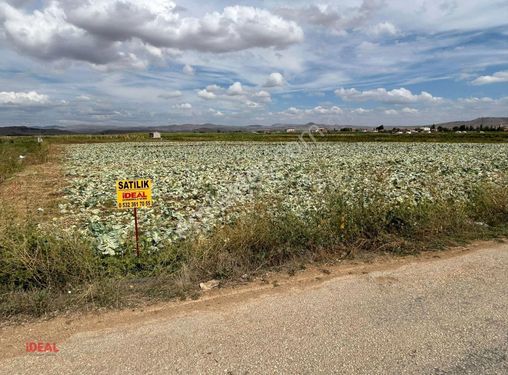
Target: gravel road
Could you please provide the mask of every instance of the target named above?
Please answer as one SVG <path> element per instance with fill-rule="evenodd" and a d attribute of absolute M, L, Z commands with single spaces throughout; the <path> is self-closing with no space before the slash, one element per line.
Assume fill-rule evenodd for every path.
<path fill-rule="evenodd" d="M 0 360 L 0 374 L 168 374 L 172 373 L 221 374 L 313 374 L 317 373 L 364 374 L 508 374 L 508 244 L 492 244 L 454 257 L 410 263 L 380 271 L 332 277 L 326 281 L 304 286 L 283 286 L 280 291 L 262 294 L 214 307 L 203 305 L 179 314 L 105 329 L 75 333 L 58 345 L 60 352 L 53 354 L 25 354 Z"/>

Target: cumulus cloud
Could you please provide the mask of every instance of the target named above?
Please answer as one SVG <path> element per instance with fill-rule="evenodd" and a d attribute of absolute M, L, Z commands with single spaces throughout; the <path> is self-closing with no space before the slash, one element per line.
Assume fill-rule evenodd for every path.
<path fill-rule="evenodd" d="M 223 112 L 220 111 L 212 108 L 209 108 L 208 112 L 210 113 L 214 116 L 220 117 L 224 116 Z"/>
<path fill-rule="evenodd" d="M 244 91 L 241 83 L 239 82 L 235 82 L 228 88 L 227 93 L 229 95 L 235 96 L 244 94 Z"/>
<path fill-rule="evenodd" d="M 192 17 L 182 17 L 173 2 L 158 0 L 136 0 L 58 1 L 54 0 L 47 7 L 29 13 L 5 3 L 0 4 L 0 29 L 13 47 L 23 53 L 46 60 L 70 59 L 84 61 L 94 64 L 101 65 L 116 62 L 132 66 L 145 66 L 146 62 L 140 54 L 160 57 L 162 50 L 191 50 L 216 53 L 238 51 L 256 47 L 273 47 L 282 49 L 303 40 L 303 31 L 295 22 L 286 20 L 263 9 L 245 6 L 233 6 L 224 8 L 223 12 L 208 13 L 200 18 Z"/>
<path fill-rule="evenodd" d="M 91 97 L 90 97 L 86 95 L 80 95 L 76 97 L 76 100 L 79 101 L 83 101 L 87 102 L 91 100 Z"/>
<path fill-rule="evenodd" d="M 342 114 L 343 112 L 344 111 L 340 108 L 336 106 L 329 107 L 317 106 L 315 107 L 314 107 L 312 111 L 313 113 L 322 114 Z"/>
<path fill-rule="evenodd" d="M 182 72 L 185 74 L 190 75 L 194 75 L 195 71 L 193 67 L 191 65 L 187 64 L 183 66 Z"/>
<path fill-rule="evenodd" d="M 399 34 L 400 33 L 397 27 L 391 23 L 389 22 L 383 22 L 372 26 L 368 28 L 367 33 L 372 36 L 378 37 L 387 36 L 395 36 Z"/>
<path fill-rule="evenodd" d="M 487 75 L 481 76 L 472 81 L 473 86 L 474 85 L 482 85 L 496 83 L 504 82 L 508 82 L 508 71 L 501 71 L 497 72 L 492 75 Z"/>
<path fill-rule="evenodd" d="M 459 98 L 458 101 L 460 103 L 472 104 L 483 103 L 488 103 L 495 102 L 495 100 L 489 97 L 480 97 L 482 98 L 476 97 L 471 97 L 469 98 Z"/>
<path fill-rule="evenodd" d="M 164 99 L 170 99 L 182 96 L 182 92 L 179 90 L 175 90 L 173 91 L 169 91 L 165 93 L 158 95 L 159 98 Z"/>
<path fill-rule="evenodd" d="M 430 93 L 423 91 L 419 94 L 414 94 L 409 90 L 404 88 L 394 89 L 389 91 L 384 88 L 380 88 L 364 91 L 360 91 L 354 88 L 348 89 L 342 88 L 335 90 L 335 94 L 344 100 L 351 101 L 378 101 L 384 103 L 399 104 L 419 102 L 423 102 L 430 103 L 442 101 L 442 97 L 433 97 Z"/>
<path fill-rule="evenodd" d="M 366 113 L 371 112 L 371 110 L 362 108 L 363 107 L 358 107 L 360 108 L 356 108 L 350 111 L 353 113 L 356 114 L 362 114 Z"/>
<path fill-rule="evenodd" d="M 419 112 L 418 109 L 406 107 L 401 110 L 402 113 L 410 114 L 414 114 Z"/>
<path fill-rule="evenodd" d="M 269 92 L 262 90 L 259 91 L 254 94 L 255 99 L 256 98 L 260 100 L 258 101 L 265 102 L 270 102 L 271 100 L 271 96 Z"/>
<path fill-rule="evenodd" d="M 37 93 L 36 91 L 22 92 L 14 92 L 12 91 L 8 92 L 0 92 L 0 104 L 3 105 L 38 105 L 45 104 L 49 102 L 49 97 L 46 95 Z"/>
<path fill-rule="evenodd" d="M 263 104 L 271 101 L 271 97 L 270 93 L 264 90 L 257 91 L 254 87 L 244 87 L 240 82 L 235 82 L 227 88 L 224 88 L 214 84 L 212 85 L 208 85 L 205 89 L 199 90 L 197 94 L 200 98 L 208 100 L 220 100 L 230 102 L 238 102 L 243 104 L 250 108 L 258 108 Z"/>
<path fill-rule="evenodd" d="M 103 41 L 66 22 L 64 11 L 56 1 L 43 10 L 28 14 L 7 4 L 0 4 L 0 16 L 1 28 L 6 38 L 18 51 L 38 58 L 47 60 L 58 59 L 63 57 L 71 59 L 82 60 L 98 64 L 103 64 L 120 59 L 118 51 L 112 47 L 112 43 L 108 41 Z"/>
<path fill-rule="evenodd" d="M 330 5 L 311 5 L 303 7 L 282 7 L 277 10 L 277 13 L 283 16 L 303 23 L 307 23 L 312 25 L 330 29 L 337 33 L 344 33 L 351 29 L 362 27 L 381 6 L 383 2 L 378 0 L 363 0 L 360 6 L 341 10 Z"/>
<path fill-rule="evenodd" d="M 269 75 L 264 85 L 266 87 L 280 87 L 284 85 L 284 78 L 282 74 L 277 72 L 274 72 Z"/>
<path fill-rule="evenodd" d="M 304 108 L 290 107 L 283 111 L 279 114 L 292 116 L 309 115 L 337 115 L 345 113 L 340 107 L 334 106 L 329 107 L 321 106 L 317 106 L 313 108 L 308 108 L 306 109 Z"/>
<path fill-rule="evenodd" d="M 401 113 L 404 114 L 415 114 L 419 112 L 417 109 L 413 108 L 405 107 L 399 111 L 394 109 L 389 109 L 384 111 L 384 114 L 389 115 L 397 115 Z"/>
<path fill-rule="evenodd" d="M 295 107 L 290 107 L 285 111 L 284 110 L 283 114 L 291 114 L 295 115 L 300 113 L 303 111 Z"/>
<path fill-rule="evenodd" d="M 201 89 L 203 90 L 199 90 L 197 94 L 200 98 L 208 100 L 212 100 L 216 98 L 216 96 L 214 92 L 210 91 L 207 90 L 209 89 Z"/>
<path fill-rule="evenodd" d="M 397 115 L 398 113 L 398 111 L 393 109 L 388 109 L 390 110 L 386 110 L 383 112 L 387 115 Z"/>
<path fill-rule="evenodd" d="M 172 108 L 177 109 L 185 110 L 189 110 L 192 109 L 192 104 L 188 103 L 179 103 L 181 104 L 176 104 L 172 106 Z"/>

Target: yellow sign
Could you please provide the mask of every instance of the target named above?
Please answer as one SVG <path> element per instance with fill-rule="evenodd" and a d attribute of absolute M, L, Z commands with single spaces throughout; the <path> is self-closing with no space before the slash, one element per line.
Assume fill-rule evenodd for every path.
<path fill-rule="evenodd" d="M 138 179 L 134 180 L 116 180 L 117 204 L 117 208 L 133 208 L 150 207 L 153 205 L 152 198 L 152 187 L 153 183 L 151 179 Z"/>

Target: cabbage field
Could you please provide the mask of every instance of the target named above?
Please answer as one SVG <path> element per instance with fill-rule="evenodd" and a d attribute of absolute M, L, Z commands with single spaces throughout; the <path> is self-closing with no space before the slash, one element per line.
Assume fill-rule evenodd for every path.
<path fill-rule="evenodd" d="M 152 178 L 154 183 L 153 193 L 154 207 L 138 211 L 144 245 L 154 251 L 165 243 L 178 241 L 198 234 L 205 235 L 219 226 L 230 222 L 247 210 L 256 202 L 275 202 L 303 217 L 312 211 L 319 210 L 328 193 L 338 194 L 351 203 L 369 199 L 374 192 L 390 205 L 414 205 L 439 199 L 466 200 L 474 187 L 487 182 L 504 186 L 507 180 L 508 162 L 508 144 L 435 144 L 413 143 L 332 143 L 302 144 L 297 142 L 280 144 L 207 142 L 195 143 L 152 142 L 148 143 L 85 144 L 66 145 L 65 168 L 68 183 L 65 189 L 65 201 L 59 206 L 62 216 L 84 235 L 94 238 L 101 253 L 114 255 L 123 252 L 132 238 L 133 217 L 131 210 L 120 210 L 115 207 L 115 180 L 131 178 Z"/>

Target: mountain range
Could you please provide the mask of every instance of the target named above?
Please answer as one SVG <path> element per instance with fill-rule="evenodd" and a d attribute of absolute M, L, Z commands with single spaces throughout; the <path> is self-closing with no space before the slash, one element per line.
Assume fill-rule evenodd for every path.
<path fill-rule="evenodd" d="M 303 131 L 308 129 L 312 126 L 329 129 L 352 128 L 373 128 L 373 126 L 366 126 L 337 124 L 335 125 L 312 123 L 304 124 L 286 124 L 280 123 L 269 125 L 258 125 L 236 126 L 215 124 L 211 123 L 197 124 L 178 124 L 154 126 L 117 127 L 109 126 L 87 125 L 86 124 L 73 126 L 72 129 L 68 128 L 54 127 L 38 127 L 12 126 L 0 127 L 0 136 L 19 136 L 42 135 L 99 134 L 115 134 L 139 132 L 151 132 L 155 131 L 164 132 L 231 132 L 282 131 L 291 128 L 297 131 Z M 483 117 L 468 121 L 457 121 L 431 124 L 421 126 L 427 126 L 434 125 L 438 127 L 450 128 L 463 126 L 478 128 L 481 126 L 486 127 L 494 127 L 501 126 L 508 127 L 508 117 Z M 393 126 L 384 126 L 388 129 L 393 128 Z M 407 126 L 407 128 L 415 128 L 415 126 Z M 399 128 L 406 128 L 403 126 L 396 126 Z"/>

